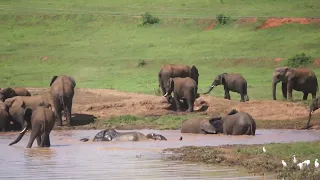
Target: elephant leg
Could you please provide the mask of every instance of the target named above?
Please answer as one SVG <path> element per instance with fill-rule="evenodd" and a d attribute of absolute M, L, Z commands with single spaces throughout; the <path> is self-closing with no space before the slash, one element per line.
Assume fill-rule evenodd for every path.
<path fill-rule="evenodd" d="M 188 105 L 188 109 L 187 112 L 193 112 L 194 108 L 194 103 L 190 100 L 187 101 Z"/>
<path fill-rule="evenodd" d="M 247 101 L 249 101 L 249 98 L 247 94 L 245 94 L 246 100 Z"/>
<path fill-rule="evenodd" d="M 287 99 L 287 83 L 283 82 L 282 83 L 282 90 L 283 98 L 286 99 Z"/>
<path fill-rule="evenodd" d="M 315 99 L 316 97 L 316 92 L 312 92 L 311 95 L 312 93 L 312 99 Z"/>
<path fill-rule="evenodd" d="M 67 109 L 66 112 L 67 110 L 66 114 L 65 112 L 67 121 L 67 126 L 71 126 L 71 118 L 72 104 L 72 98 L 66 101 L 67 102 L 66 107 L 67 105 Z"/>
<path fill-rule="evenodd" d="M 41 136 L 39 135 L 36 137 L 37 141 L 38 147 L 41 147 Z"/>
<path fill-rule="evenodd" d="M 292 82 L 288 82 L 287 85 L 288 99 L 292 100 L 292 95 L 293 87 L 293 83 Z"/>
<path fill-rule="evenodd" d="M 226 97 L 226 99 L 232 100 L 231 99 L 231 97 L 228 89 L 225 93 Z"/>
<path fill-rule="evenodd" d="M 31 148 L 34 141 L 37 137 L 38 135 L 39 137 L 40 128 L 38 127 L 32 127 L 32 129 L 29 141 L 26 148 Z"/>
<path fill-rule="evenodd" d="M 174 99 L 176 106 L 176 111 L 179 112 L 181 111 L 180 102 L 177 94 L 174 94 Z"/>
<path fill-rule="evenodd" d="M 307 100 L 308 96 L 308 93 L 307 92 L 303 92 L 303 100 Z"/>
<path fill-rule="evenodd" d="M 63 125 L 62 122 L 62 109 L 63 107 L 61 105 L 60 99 L 56 97 L 55 96 L 52 100 L 53 105 L 54 109 L 54 112 L 56 116 L 57 124 L 58 126 L 62 126 Z"/>
<path fill-rule="evenodd" d="M 50 143 L 49 134 L 48 132 L 44 132 L 42 135 L 42 138 L 41 147 L 50 147 Z"/>
<path fill-rule="evenodd" d="M 242 93 L 240 93 L 241 98 L 240 101 L 241 102 L 245 102 L 245 95 Z"/>

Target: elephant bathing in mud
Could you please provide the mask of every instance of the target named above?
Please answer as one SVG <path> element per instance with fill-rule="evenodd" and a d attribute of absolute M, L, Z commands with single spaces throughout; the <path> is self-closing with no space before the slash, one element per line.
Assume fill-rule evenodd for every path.
<path fill-rule="evenodd" d="M 194 66 L 191 67 L 187 65 L 182 65 L 168 64 L 170 65 L 166 65 L 162 66 L 161 70 L 159 71 L 158 76 L 159 85 L 161 89 L 162 93 L 162 95 L 164 95 L 168 92 L 169 86 L 168 88 L 167 83 L 170 78 L 181 77 L 181 78 L 185 77 L 189 77 L 193 79 L 196 83 L 197 87 L 198 86 L 198 82 L 199 74 L 198 69 Z"/>
<path fill-rule="evenodd" d="M 314 112 L 315 111 L 320 108 L 320 97 L 318 97 L 313 99 L 312 100 L 312 101 L 310 105 L 310 108 L 308 120 L 306 125 L 306 129 L 308 129 L 310 124 L 311 117 Z"/>
<path fill-rule="evenodd" d="M 29 141 L 27 147 L 27 148 L 31 148 L 33 143 L 35 139 L 37 139 L 37 143 L 39 147 L 50 147 L 50 139 L 49 135 L 54 126 L 56 117 L 54 113 L 51 109 L 39 106 L 35 109 L 27 108 L 24 111 L 24 118 L 27 123 L 23 130 L 19 133 L 18 137 L 12 142 L 8 145 L 10 146 L 19 142 L 30 127 L 32 128 Z"/>
<path fill-rule="evenodd" d="M 8 110 L 13 122 L 16 124 L 20 125 L 22 129 L 25 126 L 24 113 L 25 108 L 29 108 L 33 109 L 33 110 L 39 106 L 43 106 L 43 107 L 47 108 L 51 107 L 51 104 L 50 104 L 48 99 L 45 97 L 39 95 L 35 96 L 18 96 L 11 98 L 6 99 L 4 103 L 7 106 Z"/>
<path fill-rule="evenodd" d="M 241 97 L 241 102 L 249 101 L 249 98 L 247 94 L 247 82 L 242 75 L 238 74 L 233 74 L 223 73 L 221 74 L 216 76 L 216 77 L 213 82 L 208 91 L 203 94 L 207 94 L 211 92 L 211 91 L 215 86 L 222 85 L 224 86 L 225 95 L 224 96 L 225 99 L 231 99 L 229 92 L 230 91 L 239 93 Z"/>
<path fill-rule="evenodd" d="M 314 72 L 311 70 L 304 68 L 297 68 L 281 67 L 275 69 L 273 75 L 272 90 L 273 96 L 273 100 L 276 100 L 276 87 L 277 83 L 281 81 L 282 83 L 282 88 L 283 98 L 292 100 L 292 90 L 300 91 L 303 92 L 303 100 L 307 100 L 309 92 L 310 93 L 312 94 L 312 98 L 316 98 L 316 94 L 318 90 L 318 85 L 317 78 Z"/>
<path fill-rule="evenodd" d="M 210 119 L 205 120 L 193 119 L 188 120 L 182 123 L 181 129 L 181 133 L 185 133 L 206 134 L 215 134 L 222 133 L 225 135 L 255 135 L 256 128 L 256 124 L 254 118 L 253 120 L 252 116 L 247 113 L 243 112 L 238 112 L 237 110 L 233 109 L 233 110 L 223 117 L 214 117 Z"/>
<path fill-rule="evenodd" d="M 188 103 L 188 112 L 193 112 L 194 110 L 194 103 L 197 97 L 197 92 L 198 88 L 196 83 L 192 78 L 186 77 L 184 78 L 178 77 L 174 78 L 170 78 L 167 83 L 167 85 L 169 88 L 167 89 L 167 93 L 163 96 L 166 97 L 169 95 L 171 95 L 172 91 L 174 94 L 174 99 L 177 111 L 181 111 L 180 104 L 180 99 L 184 101 L 184 104 Z"/>
<path fill-rule="evenodd" d="M 25 88 L 19 87 L 15 87 L 17 88 L 4 88 L 0 90 L 0 100 L 4 102 L 6 99 L 11 98 L 17 96 L 31 96 L 30 92 Z"/>
<path fill-rule="evenodd" d="M 50 84 L 51 87 L 50 92 L 52 99 L 52 100 L 54 111 L 57 117 L 57 124 L 58 126 L 62 126 L 62 112 L 63 110 L 67 120 L 67 126 L 71 126 L 71 122 L 72 104 L 74 93 L 74 89 L 76 85 L 75 81 L 72 77 L 64 75 L 60 75 L 62 76 L 54 76 L 51 81 Z"/>
<path fill-rule="evenodd" d="M 134 141 L 153 140 L 167 140 L 165 137 L 159 134 L 152 133 L 145 135 L 139 132 L 134 131 L 132 132 L 117 132 L 116 130 L 112 129 L 106 129 L 101 131 L 96 134 L 92 141 Z M 87 138 L 83 138 L 79 141 L 88 141 L 88 139 Z"/>

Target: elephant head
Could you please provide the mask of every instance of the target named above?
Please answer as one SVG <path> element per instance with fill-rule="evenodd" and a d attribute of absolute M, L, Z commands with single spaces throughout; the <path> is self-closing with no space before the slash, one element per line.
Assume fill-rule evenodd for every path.
<path fill-rule="evenodd" d="M 10 98 L 5 100 L 4 102 L 5 106 L 6 104 L 7 110 L 11 116 L 12 116 L 14 121 L 18 121 L 18 125 L 19 124 L 23 127 L 25 123 L 24 124 L 25 120 L 23 118 L 25 110 L 26 107 L 24 102 L 21 98 L 15 97 L 14 98 Z"/>
<path fill-rule="evenodd" d="M 320 108 L 320 99 L 319 97 L 317 98 L 312 99 L 312 101 L 310 105 L 310 108 L 308 121 L 306 127 L 308 130 L 310 122 L 312 114 L 313 114 L 313 112 Z"/>
<path fill-rule="evenodd" d="M 221 85 L 225 85 L 225 77 L 227 74 L 228 73 L 224 73 L 217 75 L 213 82 L 209 88 L 209 90 L 203 94 L 207 94 L 210 93 L 215 86 Z"/>
<path fill-rule="evenodd" d="M 96 135 L 93 139 L 93 141 L 110 141 L 114 139 L 114 136 L 115 138 L 118 134 L 118 132 L 113 129 L 106 129 L 104 130 L 103 130 L 96 134 Z"/>
<path fill-rule="evenodd" d="M 0 90 L 0 100 L 4 102 L 5 100 L 12 97 L 17 96 L 16 91 L 15 93 L 14 89 L 10 88 L 4 88 Z"/>
<path fill-rule="evenodd" d="M 17 140 L 15 140 L 8 145 L 10 146 L 19 142 L 27 131 L 31 126 L 31 122 L 32 110 L 31 108 L 25 108 L 23 112 L 23 117 L 26 122 L 26 123 L 23 129 L 19 134 L 19 136 L 15 139 Z"/>
<path fill-rule="evenodd" d="M 149 134 L 147 134 L 146 137 L 150 139 L 157 140 L 168 140 L 163 136 L 159 134 L 151 133 Z"/>
<path fill-rule="evenodd" d="M 194 81 L 195 79 L 195 81 L 198 86 L 198 82 L 199 74 L 198 69 L 194 66 L 191 67 L 191 72 L 190 77 L 191 75 L 190 79 L 191 77 Z"/>
<path fill-rule="evenodd" d="M 173 93 L 174 87 L 174 82 L 173 78 L 169 78 L 168 83 L 167 81 L 167 86 L 168 88 L 166 94 L 162 96 L 166 97 L 170 95 L 171 95 L 172 91 Z"/>
<path fill-rule="evenodd" d="M 223 126 L 222 117 L 214 117 L 208 120 L 204 120 L 200 122 L 200 129 L 203 133 L 208 134 L 213 134 L 222 133 L 223 131 Z"/>
<path fill-rule="evenodd" d="M 285 82 L 287 81 L 289 77 L 293 75 L 293 73 L 291 73 L 291 69 L 288 67 L 279 67 L 281 68 L 276 68 L 273 73 L 272 90 L 273 95 L 273 99 L 276 100 L 276 86 L 278 82 L 283 81 L 281 82 Z"/>
<path fill-rule="evenodd" d="M 76 84 L 74 79 L 75 78 L 68 76 L 65 77 L 69 78 L 70 81 L 73 88 L 77 85 Z M 53 76 L 50 83 L 50 86 L 54 83 L 59 76 Z"/>

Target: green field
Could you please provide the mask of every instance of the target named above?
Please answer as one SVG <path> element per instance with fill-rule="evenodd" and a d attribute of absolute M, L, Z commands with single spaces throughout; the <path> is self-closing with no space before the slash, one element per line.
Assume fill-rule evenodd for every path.
<path fill-rule="evenodd" d="M 87 1 L 83 0 L 73 1 L 63 0 L 51 1 L 34 1 L 2 0 L 0 4 L 0 26 L 2 45 L 0 49 L 0 65 L 2 69 L 0 81 L 0 87 L 13 86 L 42 87 L 48 87 L 52 76 L 63 73 L 71 75 L 77 80 L 77 87 L 96 88 L 111 88 L 126 91 L 148 93 L 153 93 L 158 89 L 157 74 L 161 65 L 168 63 L 180 63 L 197 66 L 200 74 L 199 81 L 199 93 L 204 92 L 217 74 L 225 72 L 241 73 L 248 81 L 248 91 L 250 99 L 271 99 L 271 85 L 272 71 L 275 67 L 273 59 L 291 57 L 297 53 L 304 52 L 316 58 L 320 57 L 320 41 L 319 24 L 310 24 L 306 25 L 292 24 L 270 29 L 254 30 L 266 17 L 314 17 L 319 15 L 320 3 L 313 0 L 302 1 L 294 0 L 290 1 L 284 0 L 273 1 L 269 0 L 226 0 L 222 3 L 218 0 L 213 1 L 205 0 L 194 1 L 188 0 L 156 0 L 152 1 L 142 0 L 133 1 L 115 0 L 106 1 L 98 0 Z M 147 11 L 160 18 L 162 23 L 145 27 L 139 26 L 141 19 L 135 17 Z M 219 13 L 229 15 L 232 19 L 228 25 L 215 27 L 208 31 L 202 30 L 208 27 Z M 257 23 L 240 24 L 236 20 L 241 17 L 258 17 Z M 210 94 L 219 97 L 223 97 L 223 87 L 218 87 Z M 302 99 L 302 93 L 294 93 L 294 99 Z M 239 100 L 239 95 L 231 92 L 231 98 Z M 136 67 L 141 60 L 145 61 L 146 65 L 142 67 Z M 320 76 L 320 69 L 312 67 L 316 74 Z M 281 99 L 279 83 L 278 88 L 278 99 Z"/>

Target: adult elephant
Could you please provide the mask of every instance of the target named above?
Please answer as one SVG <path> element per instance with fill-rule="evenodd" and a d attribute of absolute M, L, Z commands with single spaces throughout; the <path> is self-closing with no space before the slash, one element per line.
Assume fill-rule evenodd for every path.
<path fill-rule="evenodd" d="M 75 81 L 72 76 L 62 75 L 60 76 L 54 76 L 51 81 L 50 85 L 51 87 L 50 92 L 54 109 L 54 111 L 57 117 L 58 124 L 56 125 L 61 126 L 62 126 L 62 110 L 66 116 L 67 122 L 67 126 L 71 126 L 71 122 L 72 104 L 74 93 L 74 89 L 76 85 Z"/>
<path fill-rule="evenodd" d="M 31 148 L 33 143 L 35 139 L 37 139 L 37 143 L 39 147 L 50 147 L 50 136 L 49 138 L 50 133 L 54 126 L 56 117 L 54 113 L 51 109 L 40 106 L 39 106 L 35 109 L 29 108 L 25 108 L 23 115 L 26 122 L 27 122 L 24 128 L 19 134 L 17 138 L 12 142 L 8 145 L 10 146 L 19 142 L 30 127 L 32 127 L 32 128 L 29 141 L 26 148 Z"/>
<path fill-rule="evenodd" d="M 158 74 L 158 79 L 159 85 L 161 89 L 162 93 L 162 95 L 165 95 L 167 92 L 169 88 L 167 85 L 167 83 L 170 78 L 181 77 L 189 77 L 193 79 L 196 83 L 198 86 L 198 80 L 199 74 L 198 70 L 194 65 L 190 67 L 191 66 L 186 65 L 174 64 L 168 64 L 170 65 L 166 65 L 162 66 Z"/>
<path fill-rule="evenodd" d="M 165 137 L 159 134 L 152 133 L 145 135 L 139 132 L 134 131 L 132 132 L 118 132 L 114 129 L 106 129 L 101 131 L 96 134 L 92 141 L 134 141 L 153 140 L 167 140 Z M 80 140 L 83 141 L 88 141 L 87 137 Z"/>
<path fill-rule="evenodd" d="M 188 112 L 193 112 L 194 110 L 194 103 L 197 97 L 197 91 L 198 89 L 197 84 L 192 78 L 188 77 L 183 78 L 179 77 L 175 77 L 177 78 L 170 78 L 167 83 L 168 85 L 167 93 L 163 96 L 166 97 L 169 95 L 171 95 L 172 91 L 174 94 L 174 99 L 177 111 L 181 111 L 180 104 L 180 100 L 182 100 L 186 102 L 184 104 L 188 103 Z"/>
<path fill-rule="evenodd" d="M 10 129 L 9 127 L 10 125 L 10 116 L 7 110 L 8 109 L 6 105 L 5 106 L 4 102 L 0 101 L 0 130 L 4 132 Z"/>
<path fill-rule="evenodd" d="M 308 129 L 310 124 L 311 117 L 314 112 L 315 111 L 320 108 L 320 97 L 319 97 L 312 99 L 312 101 L 310 105 L 310 106 L 309 110 L 310 108 L 308 120 L 306 125 L 306 129 Z"/>
<path fill-rule="evenodd" d="M 17 96 L 31 96 L 30 92 L 25 88 L 21 87 L 18 87 L 14 88 L 4 88 L 0 89 L 0 100 L 4 102 L 6 99 L 11 98 Z"/>
<path fill-rule="evenodd" d="M 276 68 L 273 73 L 272 91 L 273 95 L 273 100 L 276 100 L 276 87 L 277 83 L 281 81 L 282 83 L 282 88 L 283 98 L 292 100 L 292 90 L 300 91 L 303 92 L 303 100 L 307 100 L 309 92 L 310 93 L 312 94 L 312 98 L 316 98 L 316 94 L 318 90 L 318 85 L 317 78 L 315 74 L 312 70 L 304 68 L 299 68 L 279 67 L 281 68 Z"/>
<path fill-rule="evenodd" d="M 240 94 L 241 98 L 241 102 L 249 101 L 249 98 L 247 94 L 247 82 L 243 76 L 239 74 L 233 74 L 224 73 L 217 75 L 213 82 L 209 88 L 209 90 L 203 94 L 207 94 L 210 93 L 215 86 L 222 85 L 224 86 L 225 95 L 224 96 L 225 99 L 231 99 L 229 91 L 236 92 Z"/>
<path fill-rule="evenodd" d="M 25 108 L 29 108 L 34 109 L 38 107 L 38 106 L 42 106 L 47 108 L 51 107 L 51 104 L 50 104 L 48 99 L 45 97 L 38 95 L 36 96 L 18 96 L 11 98 L 5 100 L 4 104 L 7 106 L 8 110 L 9 113 L 14 123 L 17 124 L 21 125 L 21 129 L 22 128 L 25 126 L 24 113 Z"/>
<path fill-rule="evenodd" d="M 202 120 L 193 119 L 182 122 L 181 133 L 185 133 L 208 134 L 213 134 L 222 133 L 225 135 L 255 135 L 256 128 L 256 124 L 254 118 L 253 120 L 252 116 L 247 113 L 243 112 L 238 112 L 237 110 L 233 109 L 233 110 L 223 117 L 214 117 L 210 119 Z"/>

